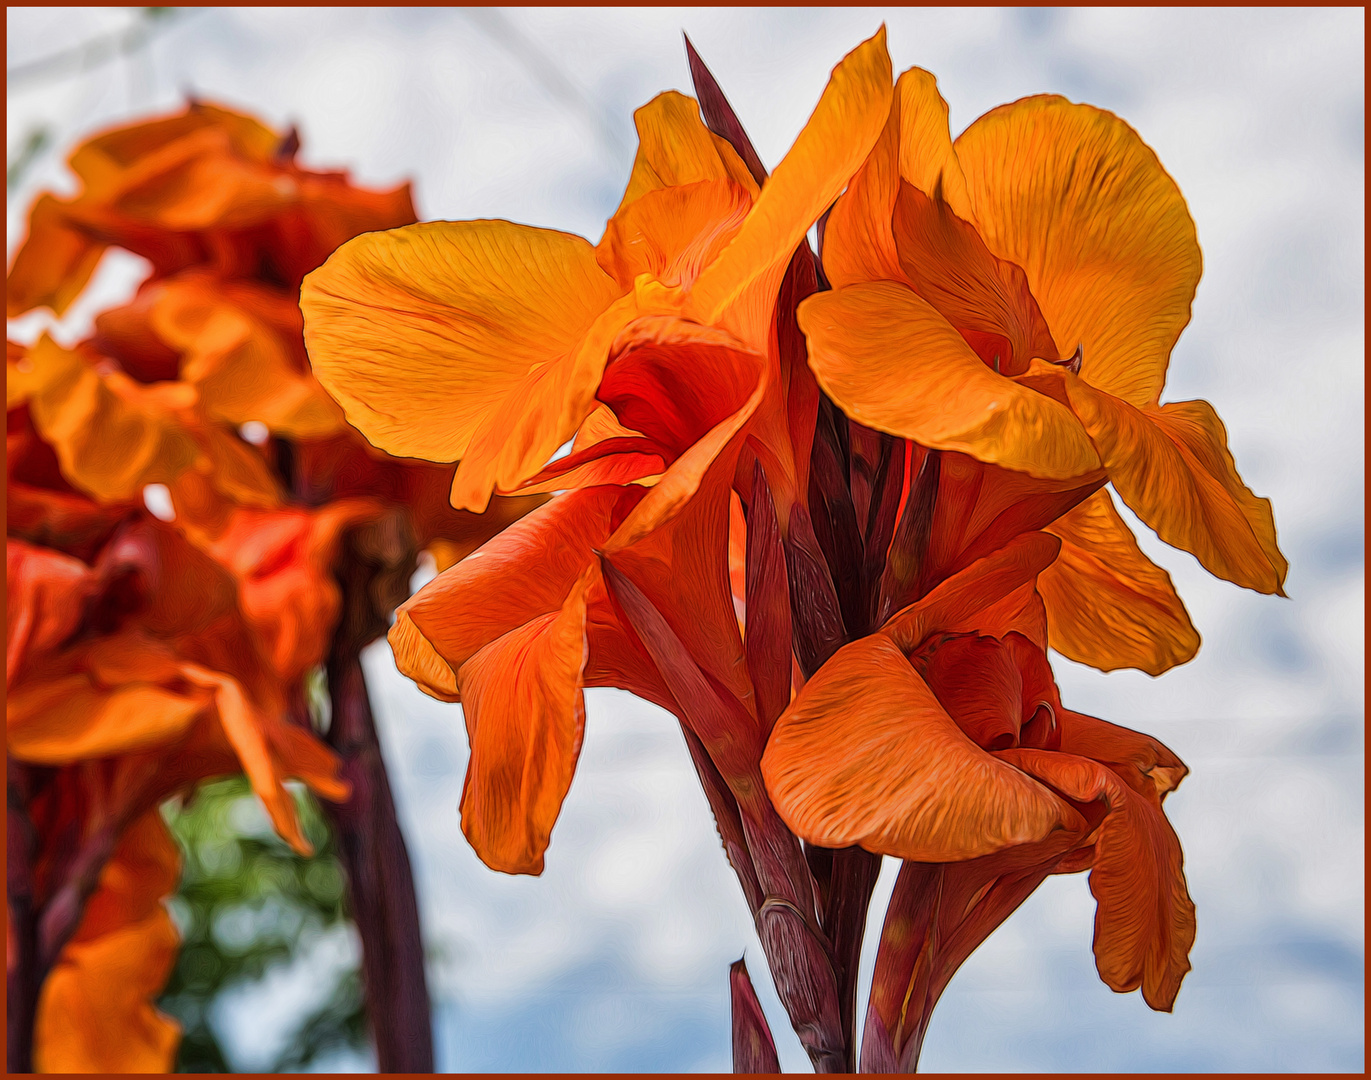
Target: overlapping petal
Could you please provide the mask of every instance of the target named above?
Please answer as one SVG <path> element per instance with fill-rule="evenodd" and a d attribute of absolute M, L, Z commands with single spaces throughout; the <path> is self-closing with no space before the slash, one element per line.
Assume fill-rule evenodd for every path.
<path fill-rule="evenodd" d="M 1108 112 L 1053 96 L 1037 96 L 999 107 L 974 122 L 955 142 L 956 154 L 965 175 L 977 227 L 994 254 L 1021 266 L 1058 342 L 1067 351 L 1083 346 L 1082 377 L 1096 388 L 1139 407 L 1157 404 L 1171 350 L 1190 316 L 1190 306 L 1202 268 L 1194 225 L 1181 193 L 1156 156 L 1127 124 Z"/>
<path fill-rule="evenodd" d="M 1107 491 L 1101 490 L 1044 529 L 1063 540 L 1059 558 L 1040 575 L 1037 586 L 1045 602 L 1051 646 L 1071 659 L 1107 671 L 1133 666 L 1155 676 L 1194 657 L 1201 641 L 1167 573 L 1148 559 L 1115 509 Z"/>
<path fill-rule="evenodd" d="M 1017 749 L 1001 755 L 1076 801 L 1102 801 L 1107 811 L 1094 836 L 1095 851 L 1089 887 L 1097 902 L 1094 948 L 1100 977 L 1118 993 L 1141 988 L 1145 1000 L 1154 1009 L 1170 1011 L 1184 975 L 1190 970 L 1188 954 L 1195 937 L 1195 913 L 1182 872 L 1182 855 L 1178 839 L 1156 800 L 1134 792 L 1114 772 L 1095 761 L 1069 754 Z"/>
<path fill-rule="evenodd" d="M 1270 501 L 1254 495 L 1237 475 L 1222 423 L 1207 402 L 1191 401 L 1141 409 L 1093 387 L 1082 378 L 1068 377 L 1066 384 L 1071 404 L 1092 438 L 1122 500 L 1166 542 L 1191 552 L 1211 573 L 1260 592 L 1280 594 L 1288 565 L 1276 544 L 1276 534 Z"/>
<path fill-rule="evenodd" d="M 533 619 L 482 647 L 459 669 L 458 680 L 472 753 L 461 803 L 463 832 L 487 866 L 509 873 L 540 874 L 550 834 L 572 780 L 581 744 L 585 717 L 581 680 L 588 653 L 586 629 L 587 590 L 597 570 L 592 564 L 579 577 L 559 610 Z"/>
<path fill-rule="evenodd" d="M 894 642 L 879 633 L 844 647 L 814 675 L 775 725 L 761 765 L 773 801 L 791 829 L 814 844 L 837 848 L 858 844 L 871 851 L 923 862 L 948 862 L 975 858 L 1010 846 L 1045 840 L 1055 829 L 1077 829 L 1083 824 L 1070 806 L 1017 769 L 980 749 L 949 715 Z"/>
<path fill-rule="evenodd" d="M 479 511 L 495 485 L 511 489 L 538 470 L 590 412 L 599 373 L 591 363 L 584 382 L 567 383 L 586 335 L 620 291 L 597 264 L 591 245 L 576 236 L 497 221 L 428 224 L 356 237 L 307 280 L 300 299 L 306 318 L 306 341 L 317 377 L 343 405 L 349 419 L 375 443 L 393 454 L 439 461 L 464 460 L 456 483 L 470 496 L 461 502 Z"/>
<path fill-rule="evenodd" d="M 1079 421 L 1066 406 L 1051 397 L 995 373 L 971 350 L 964 337 L 929 303 L 902 284 L 872 281 L 810 296 L 800 307 L 800 324 L 810 343 L 810 362 L 822 387 L 845 412 L 863 424 L 934 448 L 966 452 L 975 457 L 1044 478 L 1066 478 L 1085 475 L 1099 467 L 1099 459 Z"/>

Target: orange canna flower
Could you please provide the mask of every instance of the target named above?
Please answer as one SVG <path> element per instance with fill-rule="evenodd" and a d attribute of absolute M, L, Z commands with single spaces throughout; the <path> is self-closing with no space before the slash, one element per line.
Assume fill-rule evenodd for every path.
<path fill-rule="evenodd" d="M 833 289 L 805 300 L 799 312 L 819 384 L 846 413 L 862 423 L 940 451 L 952 451 L 1085 496 L 1106 477 L 1124 502 L 1165 541 L 1191 552 L 1215 575 L 1263 592 L 1280 592 L 1287 565 L 1277 546 L 1270 504 L 1245 488 L 1234 467 L 1223 426 L 1206 402 L 1159 403 L 1170 351 L 1187 321 L 1201 263 L 1194 227 L 1178 188 L 1134 131 L 1110 113 L 1045 95 L 994 109 L 952 142 L 947 130 L 947 109 L 930 74 L 913 68 L 900 77 L 883 135 L 826 222 L 822 264 Z M 1064 541 L 1062 561 L 1043 580 L 1053 644 L 1069 656 L 1107 669 L 1128 664 L 1156 672 L 1193 654 L 1197 639 L 1164 574 L 1144 558 L 1102 491 L 1051 527 Z M 1092 594 L 1128 604 L 1076 603 Z"/>
<path fill-rule="evenodd" d="M 1046 617 L 1034 581 L 1056 556 L 1060 542 L 1044 533 L 1028 533 L 948 579 L 869 636 L 843 647 L 807 682 L 772 731 L 761 766 L 773 802 L 793 832 L 812 843 L 835 849 L 852 845 L 903 859 L 902 890 L 892 903 L 876 977 L 864 1064 L 911 1065 L 936 998 L 962 960 L 1049 874 L 1091 869 L 1091 889 L 1098 902 L 1094 951 L 1102 978 L 1118 992 L 1139 988 L 1153 1008 L 1169 1009 L 1186 970 L 1194 932 L 1194 910 L 1185 888 L 1179 844 L 1160 804 L 1187 771 L 1173 754 L 1154 739 L 1063 709 L 1046 660 Z"/>
<path fill-rule="evenodd" d="M 675 397 L 707 397 L 694 367 L 758 369 L 771 393 L 755 406 L 754 432 L 790 503 L 803 494 L 801 468 L 808 454 L 794 452 L 786 399 L 787 386 L 774 345 L 774 308 L 783 277 L 810 224 L 837 195 L 873 144 L 889 109 L 890 77 L 883 30 L 840 62 L 813 115 L 788 155 L 761 187 L 731 145 L 706 130 L 691 99 L 665 93 L 636 113 L 641 142 L 627 190 L 598 247 L 568 234 L 496 221 L 430 223 L 356 238 L 307 279 L 301 295 L 309 353 L 317 376 L 370 441 L 396 455 L 459 463 L 452 492 L 453 505 L 481 511 L 493 492 L 650 481 L 663 467 L 639 438 L 638 416 L 604 408 L 614 365 L 626 357 L 676 372 Z M 541 473 L 556 450 L 576 436 L 573 463 Z"/>
<path fill-rule="evenodd" d="M 463 827 L 481 858 L 501 870 L 536 873 L 574 769 L 583 723 L 582 686 L 623 686 L 680 714 L 695 712 L 653 649 L 669 649 L 693 675 L 716 682 L 722 714 L 697 717 L 706 745 L 739 728 L 718 766 L 730 780 L 756 771 L 763 739 L 727 576 L 730 490 L 745 448 L 765 461 L 792 505 L 799 501 L 807 456 L 802 385 L 782 365 L 776 308 L 784 274 L 810 223 L 837 193 L 865 154 L 888 110 L 889 65 L 882 32 L 842 61 L 796 146 L 761 188 L 731 145 L 706 130 L 691 99 L 666 93 L 637 113 L 641 144 L 624 199 L 596 249 L 577 237 L 500 222 L 437 223 L 358 237 L 307 279 L 302 295 L 307 343 L 316 374 L 367 437 L 391 453 L 458 463 L 452 504 L 482 510 L 494 490 L 569 490 L 454 566 L 399 609 L 391 640 L 400 668 L 434 696 L 463 703 L 473 750 L 463 801 Z M 628 616 L 607 572 L 647 606 Z M 640 625 L 647 609 L 665 622 L 665 638 Z M 548 464 L 555 449 L 575 436 L 571 456 Z"/>

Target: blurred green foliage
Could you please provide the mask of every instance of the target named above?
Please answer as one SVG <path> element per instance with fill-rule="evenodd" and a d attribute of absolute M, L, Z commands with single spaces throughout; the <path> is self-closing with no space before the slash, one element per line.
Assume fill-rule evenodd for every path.
<path fill-rule="evenodd" d="M 163 812 L 183 854 L 181 885 L 170 906 L 183 938 L 178 961 L 157 1006 L 183 1024 L 183 1036 L 177 1059 L 177 1072 L 228 1072 L 232 1068 L 211 1020 L 216 1000 L 299 958 L 319 936 L 350 922 L 344 906 L 345 881 L 328 823 L 314 799 L 301 789 L 294 792 L 302 826 L 317 853 L 308 859 L 297 856 L 275 835 L 245 778 L 239 777 L 201 785 L 186 804 L 167 803 Z M 349 1050 L 368 1055 L 368 1036 L 360 972 L 356 964 L 342 972 L 321 1006 L 303 1017 L 268 1072 L 301 1071 L 327 1056 Z"/>

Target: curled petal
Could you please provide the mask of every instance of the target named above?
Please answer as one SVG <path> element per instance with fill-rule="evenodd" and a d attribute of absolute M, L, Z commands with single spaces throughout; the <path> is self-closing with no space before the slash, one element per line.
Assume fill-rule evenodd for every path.
<path fill-rule="evenodd" d="M 745 188 L 730 180 L 710 180 L 650 191 L 612 217 L 595 255 L 601 266 L 626 292 L 639 274 L 646 273 L 668 285 L 691 284 L 699 273 L 736 234 L 753 202 Z"/>
<path fill-rule="evenodd" d="M 1155 1010 L 1170 1011 L 1184 975 L 1190 970 L 1188 955 L 1195 938 L 1195 911 L 1184 881 L 1180 843 L 1158 803 L 1134 792 L 1109 769 L 1094 761 L 1068 754 L 1033 750 L 1011 750 L 1000 754 L 1075 801 L 1103 801 L 1107 813 L 1094 835 L 1095 856 L 1089 886 L 1097 901 L 1094 947 L 1100 977 L 1117 993 L 1141 988 L 1145 1001 Z"/>
<path fill-rule="evenodd" d="M 560 610 L 575 582 L 593 558 L 592 549 L 603 544 L 612 532 L 623 503 L 630 503 L 642 494 L 611 487 L 595 487 L 562 495 L 530 513 L 453 567 L 443 572 L 399 608 L 389 638 L 400 670 L 432 696 L 451 701 L 460 700 L 457 672 L 479 649 L 536 618 Z"/>
<path fill-rule="evenodd" d="M 877 281 L 811 295 L 799 308 L 800 324 L 809 341 L 810 362 L 821 385 L 849 416 L 862 423 L 935 449 L 952 450 L 1042 478 L 1072 478 L 1099 468 L 1099 459 L 1079 421 L 1068 408 L 1052 398 L 995 373 L 982 362 L 963 337 L 934 307 L 902 284 Z"/>
<path fill-rule="evenodd" d="M 84 288 L 106 250 L 106 244 L 94 238 L 71 219 L 64 203 L 46 194 L 38 199 L 29 215 L 27 238 L 17 253 L 7 277 L 7 317 L 14 318 L 36 307 L 47 306 L 60 318 Z"/>
<path fill-rule="evenodd" d="M 581 681 L 586 659 L 586 592 L 595 569 L 589 566 L 575 583 L 560 610 L 539 616 L 488 644 L 461 666 L 458 679 L 472 752 L 461 802 L 462 830 L 479 856 L 491 868 L 508 873 L 540 874 L 550 834 L 572 780 L 584 729 L 584 707 Z"/>
<path fill-rule="evenodd" d="M 1053 96 L 1036 96 L 994 109 L 973 123 L 956 141 L 956 152 L 965 175 L 978 229 L 993 253 L 1024 268 L 1032 292 L 1060 344 L 1067 349 L 1083 346 L 1082 377 L 1094 386 L 1140 407 L 1157 403 L 1172 347 L 1189 319 L 1191 301 L 1201 274 L 1201 257 L 1194 226 L 1181 193 L 1156 156 L 1127 124 L 1108 112 Z"/>
<path fill-rule="evenodd" d="M 1281 595 L 1288 564 L 1278 548 L 1270 501 L 1253 494 L 1241 481 L 1228 448 L 1224 427 L 1208 402 L 1190 401 L 1140 409 L 1094 388 L 1081 377 L 1068 376 L 1066 384 L 1071 404 L 1092 439 L 1120 497 L 1163 541 L 1192 553 L 1209 572 L 1247 588 Z"/>
<path fill-rule="evenodd" d="M 943 582 L 920 600 L 900 611 L 887 622 L 881 631 L 907 652 L 915 650 L 934 632 L 962 633 L 979 632 L 1001 635 L 1017 629 L 1032 639 L 1034 635 L 1004 619 L 1005 612 L 1020 612 L 1019 592 L 1031 589 L 1038 575 L 1056 557 L 1060 544 L 1059 539 L 1040 532 L 1025 534 Z"/>
<path fill-rule="evenodd" d="M 1043 840 L 1058 829 L 1078 829 L 1084 824 L 1073 809 L 1027 775 L 981 750 L 958 727 L 890 639 L 878 634 L 843 647 L 813 676 L 777 722 L 762 761 L 762 771 L 774 803 L 789 826 L 807 841 L 831 848 L 859 844 L 870 851 L 922 862 L 950 862 L 970 859 L 1012 846 Z"/>
<path fill-rule="evenodd" d="M 1044 529 L 1063 540 L 1061 554 L 1039 577 L 1038 588 L 1045 602 L 1051 646 L 1073 660 L 1107 671 L 1123 667 L 1136 667 L 1155 676 L 1194 657 L 1201 641 L 1167 573 L 1145 556 L 1103 489 Z"/>
<path fill-rule="evenodd" d="M 1164 744 L 1143 733 L 1069 710 L 1059 709 L 1060 751 L 1106 764 L 1141 793 L 1154 795 L 1159 802 L 1178 786 L 1189 771 L 1183 762 Z"/>

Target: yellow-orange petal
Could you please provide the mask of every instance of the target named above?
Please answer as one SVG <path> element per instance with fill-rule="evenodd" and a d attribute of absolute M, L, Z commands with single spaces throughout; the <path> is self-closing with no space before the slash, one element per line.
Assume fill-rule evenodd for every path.
<path fill-rule="evenodd" d="M 169 1072 L 173 1067 L 180 1026 L 153 1006 L 173 967 L 180 938 L 162 901 L 176 888 L 180 857 L 156 808 L 145 814 L 125 831 L 86 905 L 80 926 L 63 949 L 41 989 L 34 1029 L 34 1067 L 38 1072 Z"/>
<path fill-rule="evenodd" d="M 1071 405 L 1090 435 L 1120 497 L 1163 541 L 1192 553 L 1212 574 L 1259 592 L 1281 594 L 1288 563 L 1278 549 L 1271 501 L 1254 495 L 1242 482 L 1227 446 L 1226 431 L 1210 404 L 1196 400 L 1140 409 L 1096 389 L 1080 377 L 1068 376 L 1066 385 Z"/>
<path fill-rule="evenodd" d="M 752 198 L 742 186 L 730 180 L 708 180 L 650 191 L 613 216 L 595 253 L 600 265 L 627 292 L 638 275 L 645 273 L 670 286 L 692 283 L 702 269 L 736 233 L 751 207 Z"/>
<path fill-rule="evenodd" d="M 479 649 L 539 616 L 560 610 L 573 584 L 593 558 L 593 549 L 602 545 L 613 531 L 613 515 L 626 493 L 613 487 L 596 487 L 557 497 L 527 515 L 433 580 L 398 608 L 389 637 L 399 669 L 430 695 L 453 702 L 460 699 L 457 672 Z"/>
<path fill-rule="evenodd" d="M 16 254 L 7 277 L 7 317 L 14 318 L 38 306 L 48 306 L 58 316 L 62 315 L 85 287 L 108 246 L 95 238 L 71 219 L 66 204 L 49 195 L 42 195 L 29 214 L 28 235 Z"/>
<path fill-rule="evenodd" d="M 236 426 L 253 420 L 264 424 L 273 431 L 296 438 L 320 438 L 343 429 L 342 412 L 308 373 L 296 369 L 285 340 L 240 301 L 253 295 L 226 300 L 211 279 L 187 277 L 164 284 L 151 306 L 149 326 L 165 343 L 180 352 L 179 377 L 195 387 L 207 416 Z"/>
<path fill-rule="evenodd" d="M 821 386 L 849 416 L 868 426 L 909 439 L 932 448 L 964 452 L 976 458 L 1042 478 L 1057 479 L 1081 476 L 1099 467 L 1099 459 L 1078 419 L 1057 400 L 995 373 L 983 363 L 946 319 L 904 284 L 873 282 L 816 294 L 801 303 L 797 317 L 809 343 L 810 364 Z"/>
<path fill-rule="evenodd" d="M 1097 903 L 1094 948 L 1099 976 L 1117 993 L 1140 988 L 1149 1007 L 1169 1012 L 1184 976 L 1190 969 L 1188 955 L 1195 938 L 1195 910 L 1185 884 L 1179 840 L 1159 805 L 1131 790 L 1113 772 L 1097 762 L 1068 754 L 1036 750 L 1009 750 L 1000 754 L 1078 802 L 1102 800 L 1108 811 L 1094 835 L 1095 854 L 1089 884 Z"/>
<path fill-rule="evenodd" d="M 7 700 L 7 751 L 14 759 L 44 765 L 57 765 L 135 751 L 172 741 L 184 734 L 209 703 L 205 694 L 179 692 L 149 681 L 113 687 L 98 686 L 88 674 L 76 672 L 52 678 L 24 680 L 11 690 Z"/>
<path fill-rule="evenodd" d="M 901 96 L 897 88 L 886 124 L 867 158 L 830 211 L 825 227 L 821 251 L 824 274 L 833 288 L 873 280 L 903 280 L 892 231 L 892 219 L 901 181 L 900 170 Z"/>
<path fill-rule="evenodd" d="M 591 564 L 579 578 L 559 610 L 538 617 L 491 642 L 462 665 L 457 677 L 472 751 L 461 802 L 461 828 L 479 857 L 491 868 L 508 873 L 541 874 L 544 852 L 574 773 L 584 730 L 582 675 L 586 661 L 586 591 L 598 567 Z"/>
<path fill-rule="evenodd" d="M 981 750 L 962 732 L 896 646 L 879 633 L 844 646 L 816 672 L 777 721 L 762 760 L 762 772 L 776 809 L 795 833 L 810 842 L 829 847 L 859 845 L 874 852 L 922 862 L 964 861 L 1017 845 L 1043 840 L 1058 828 L 1079 829 L 1084 824 L 1072 808 L 1026 774 Z"/>
<path fill-rule="evenodd" d="M 741 185 L 751 198 L 755 198 L 759 190 L 755 180 L 730 143 L 706 129 L 696 100 L 676 91 L 665 91 L 635 111 L 634 118 L 639 144 L 626 190 L 612 221 L 620 217 L 630 205 L 652 191 L 704 181 L 731 180 Z"/>
<path fill-rule="evenodd" d="M 923 69 L 911 68 L 902 74 L 895 85 L 900 115 L 899 171 L 902 178 L 931 198 L 939 194 L 958 216 L 967 221 L 975 221 L 965 176 L 950 136 L 947 104 L 938 90 L 935 76 Z"/>
<path fill-rule="evenodd" d="M 705 324 L 724 326 L 760 352 L 766 348 L 777 291 L 791 257 L 812 224 L 833 203 L 870 152 L 887 122 L 893 91 L 884 27 L 837 64 L 816 108 L 787 155 L 768 178 L 743 227 L 713 263 L 700 274 L 690 298 L 690 310 Z"/>
<path fill-rule="evenodd" d="M 1201 640 L 1172 584 L 1169 574 L 1146 557 L 1114 507 L 1107 490 L 1102 489 L 1044 529 L 1063 540 L 1058 559 L 1042 573 L 1037 584 L 1046 608 L 1050 644 L 1068 658 L 1107 671 L 1132 666 L 1155 676 L 1194 657 Z"/>
<path fill-rule="evenodd" d="M 178 411 L 194 403 L 194 389 L 178 384 L 141 385 L 116 371 L 101 375 L 75 351 L 62 348 L 45 334 L 29 353 L 35 378 L 29 405 L 37 429 L 56 452 L 67 480 L 103 502 L 139 497 L 145 484 L 169 482 L 200 456 L 196 441 L 180 422 Z"/>
<path fill-rule="evenodd" d="M 956 141 L 956 152 L 966 178 L 977 225 L 993 253 L 1020 265 L 1058 344 L 1067 351 L 1083 346 L 1082 376 L 1093 385 L 1140 407 L 1157 403 L 1163 385 L 1170 352 L 1190 316 L 1190 306 L 1201 272 L 1201 257 L 1193 221 L 1178 187 L 1134 130 L 1111 113 L 1054 96 L 1037 96 L 999 107 L 974 122 Z"/>
<path fill-rule="evenodd" d="M 585 335 L 621 290 L 597 265 L 592 246 L 577 236 L 498 221 L 428 223 L 359 236 L 343 246 L 304 281 L 301 297 L 307 347 L 317 378 L 343 406 L 349 420 L 377 445 L 395 455 L 447 462 L 461 458 L 512 400 L 526 410 L 540 404 L 527 394 L 565 390 L 557 378 L 544 378 L 548 370 L 568 365 Z M 532 474 L 575 429 L 562 433 L 551 430 L 537 433 Z"/>

